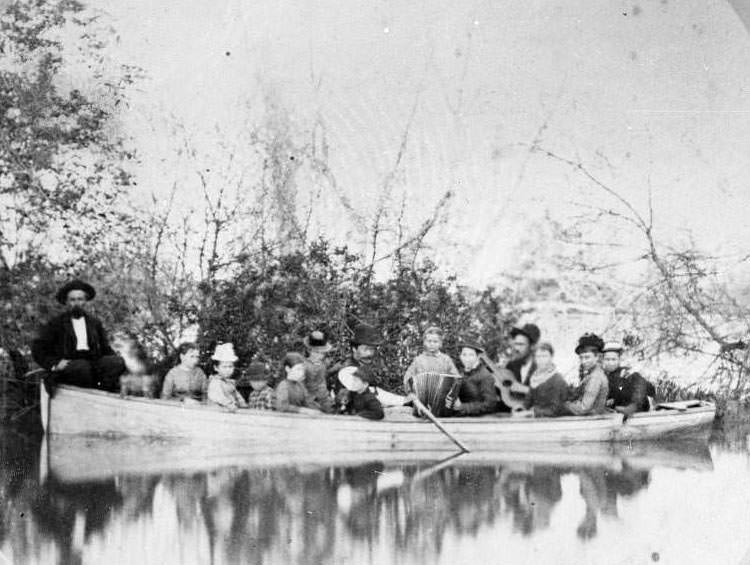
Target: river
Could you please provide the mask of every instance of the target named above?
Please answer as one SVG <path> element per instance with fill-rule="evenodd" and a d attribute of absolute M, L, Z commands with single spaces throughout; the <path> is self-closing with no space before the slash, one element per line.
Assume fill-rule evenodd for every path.
<path fill-rule="evenodd" d="M 55 438 L 49 441 L 15 428 L 0 428 L 0 496 L 0 564 L 47 563 L 191 563 L 316 564 L 321 563 L 465 564 L 501 563 L 750 563 L 750 426 L 733 425 L 715 430 L 708 445 L 587 446 L 452 457 L 434 454 L 390 455 L 257 453 L 209 461 L 189 445 L 176 448 L 169 443 Z"/>

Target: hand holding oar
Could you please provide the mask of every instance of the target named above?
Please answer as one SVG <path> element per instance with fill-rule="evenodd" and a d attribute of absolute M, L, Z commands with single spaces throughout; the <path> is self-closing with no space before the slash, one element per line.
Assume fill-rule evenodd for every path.
<path fill-rule="evenodd" d="M 426 406 L 412 393 L 410 397 L 415 407 L 443 433 L 447 437 L 464 452 L 468 454 L 469 449 L 450 433 L 443 426 Z"/>

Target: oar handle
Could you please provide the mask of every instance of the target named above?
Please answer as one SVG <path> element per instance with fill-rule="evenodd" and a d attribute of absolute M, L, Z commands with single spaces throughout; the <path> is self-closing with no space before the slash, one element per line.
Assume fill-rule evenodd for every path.
<path fill-rule="evenodd" d="M 468 454 L 469 449 L 449 432 L 444 427 L 441 423 L 421 401 L 413 394 L 412 399 L 415 406 L 447 437 L 464 452 Z"/>

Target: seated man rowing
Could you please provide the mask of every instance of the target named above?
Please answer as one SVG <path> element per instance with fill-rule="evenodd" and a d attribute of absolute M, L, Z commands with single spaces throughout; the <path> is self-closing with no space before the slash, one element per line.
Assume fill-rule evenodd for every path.
<path fill-rule="evenodd" d="M 125 372 L 125 365 L 123 359 L 115 354 L 109 343 L 101 322 L 87 311 L 87 303 L 97 295 L 95 289 L 89 284 L 79 280 L 73 280 L 59 289 L 56 295 L 57 301 L 66 307 L 66 311 L 51 319 L 40 331 L 38 337 L 32 342 L 32 357 L 37 364 L 51 372 L 57 382 L 87 388 L 98 388 L 109 391 L 116 391 L 119 387 L 119 376 Z"/>
<path fill-rule="evenodd" d="M 623 346 L 616 342 L 609 342 L 603 347 L 602 366 L 608 380 L 608 394 L 606 405 L 623 414 L 628 416 L 636 412 L 649 410 L 649 396 L 654 396 L 653 385 L 638 373 L 626 366 L 622 366 L 621 361 Z"/>

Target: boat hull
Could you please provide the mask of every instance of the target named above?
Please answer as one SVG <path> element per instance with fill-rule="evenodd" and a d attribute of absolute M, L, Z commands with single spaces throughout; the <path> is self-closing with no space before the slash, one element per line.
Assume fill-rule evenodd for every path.
<path fill-rule="evenodd" d="M 454 445 L 428 421 L 410 418 L 374 422 L 361 418 L 320 414 L 315 416 L 256 410 L 241 410 L 233 414 L 212 406 L 183 404 L 179 402 L 126 397 L 100 391 L 61 386 L 49 404 L 42 386 L 42 408 L 47 431 L 52 434 L 116 437 L 175 438 L 228 442 L 256 446 L 301 450 L 436 451 L 454 450 Z M 624 423 L 622 415 L 614 413 L 590 417 L 528 418 L 492 417 L 443 419 L 444 427 L 474 451 L 501 449 L 509 444 L 530 444 L 551 443 L 563 445 L 592 442 L 651 440 L 686 432 L 707 431 L 713 418 L 714 406 L 707 405 L 666 416 L 658 412 L 635 416 Z"/>

